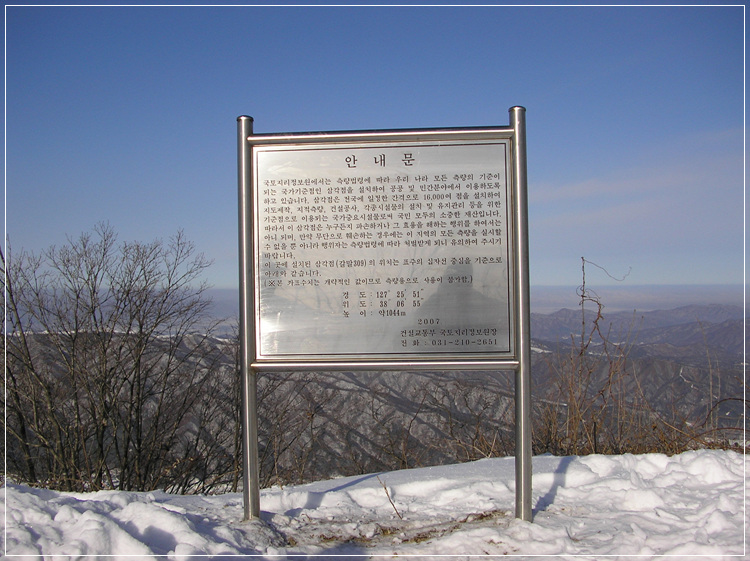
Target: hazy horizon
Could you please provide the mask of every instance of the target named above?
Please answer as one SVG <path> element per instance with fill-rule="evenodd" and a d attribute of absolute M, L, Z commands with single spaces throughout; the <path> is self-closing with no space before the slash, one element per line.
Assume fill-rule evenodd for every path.
<path fill-rule="evenodd" d="M 600 285 L 588 284 L 587 290 L 592 291 L 599 297 L 606 310 L 612 312 L 634 309 L 641 312 L 671 309 L 689 305 L 727 305 L 744 306 L 744 287 L 740 284 L 706 284 L 621 285 Z M 551 313 L 564 308 L 577 309 L 580 301 L 577 292 L 578 286 L 568 285 L 530 285 L 531 311 L 535 313 Z M 236 315 L 239 304 L 239 288 L 222 287 L 209 289 L 209 295 L 214 299 L 214 311 L 219 315 Z"/>

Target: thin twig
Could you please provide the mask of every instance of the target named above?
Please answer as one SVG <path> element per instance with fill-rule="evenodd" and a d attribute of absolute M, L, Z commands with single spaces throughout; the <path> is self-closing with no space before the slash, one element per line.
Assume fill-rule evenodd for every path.
<path fill-rule="evenodd" d="M 397 509 L 384 482 L 381 480 L 379 476 L 377 476 L 377 478 L 383 488 L 388 499 L 393 508 L 400 520 L 403 520 L 403 518 Z"/>

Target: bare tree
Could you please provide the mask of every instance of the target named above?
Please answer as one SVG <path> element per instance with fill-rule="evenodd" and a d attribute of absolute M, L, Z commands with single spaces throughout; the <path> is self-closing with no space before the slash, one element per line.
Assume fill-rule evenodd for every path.
<path fill-rule="evenodd" d="M 6 367 L 8 462 L 16 478 L 68 490 L 111 488 L 144 490 L 176 484 L 187 453 L 201 436 L 199 406 L 218 364 L 218 347 L 209 341 L 212 329 L 206 311 L 210 304 L 201 275 L 210 264 L 180 232 L 165 243 L 159 240 L 148 243 L 133 242 L 119 243 L 110 225 L 100 224 L 91 232 L 37 255 L 25 252 L 10 256 L 6 268 L 5 300 L 7 312 Z"/>

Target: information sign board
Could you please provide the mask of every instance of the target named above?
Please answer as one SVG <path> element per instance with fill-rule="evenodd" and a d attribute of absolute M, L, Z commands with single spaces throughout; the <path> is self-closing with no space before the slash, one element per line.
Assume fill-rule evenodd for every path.
<path fill-rule="evenodd" d="M 344 143 L 276 144 L 253 147 L 255 236 L 254 263 L 256 273 L 255 328 L 258 359 L 320 360 L 439 357 L 492 355 L 513 358 L 513 266 L 509 247 L 512 234 L 510 140 L 506 139 Z"/>
<path fill-rule="evenodd" d="M 251 117 L 238 117 L 239 262 L 240 276 L 240 374 L 242 382 L 243 498 L 246 519 L 260 517 L 257 393 L 257 374 L 263 370 L 500 369 L 515 370 L 516 436 L 516 517 L 531 521 L 530 350 L 525 108 L 517 106 L 509 108 L 509 127 L 303 133 L 253 134 Z"/>

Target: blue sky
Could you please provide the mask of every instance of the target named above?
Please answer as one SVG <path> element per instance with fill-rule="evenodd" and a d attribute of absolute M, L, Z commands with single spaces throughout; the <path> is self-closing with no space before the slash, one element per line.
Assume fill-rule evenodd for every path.
<path fill-rule="evenodd" d="M 124 240 L 166 239 L 180 229 L 214 262 L 207 279 L 218 288 L 237 286 L 236 117 L 245 113 L 255 118 L 255 133 L 269 132 L 506 125 L 511 105 L 527 107 L 531 284 L 539 285 L 580 285 L 581 256 L 595 262 L 634 285 L 743 283 L 744 191 L 744 7 L 582 7 L 238 7 L 6 7 L 6 226 L 12 249 L 38 251 L 108 221 Z M 595 282 L 614 283 L 601 273 Z"/>

